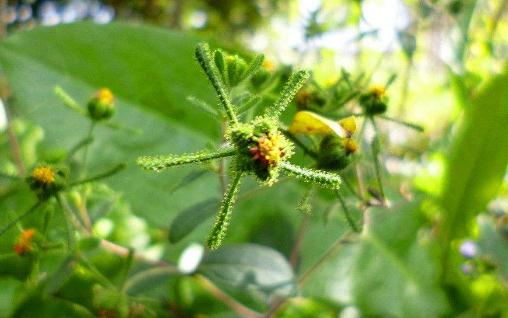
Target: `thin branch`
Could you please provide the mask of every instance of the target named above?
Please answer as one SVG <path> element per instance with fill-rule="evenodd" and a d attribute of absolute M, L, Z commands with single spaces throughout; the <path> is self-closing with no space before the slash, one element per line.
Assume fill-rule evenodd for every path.
<path fill-rule="evenodd" d="M 143 156 L 137 159 L 137 164 L 146 170 L 151 170 L 157 172 L 163 169 L 178 165 L 188 164 L 193 163 L 199 163 L 230 156 L 234 155 L 236 153 L 236 149 L 232 147 L 229 147 L 212 152 L 204 152 L 185 154 L 177 156 L 173 155 L 163 156 Z"/>
<path fill-rule="evenodd" d="M 195 54 L 198 61 L 203 70 L 214 88 L 224 109 L 229 120 L 234 123 L 238 122 L 234 108 L 226 89 L 218 74 L 218 71 L 215 65 L 211 60 L 210 51 L 208 44 L 204 43 L 199 43 L 196 49 Z"/>
<path fill-rule="evenodd" d="M 290 264 L 293 269 L 295 269 L 297 264 L 299 252 L 301 247 L 301 244 L 305 235 L 305 233 L 308 227 L 310 219 L 310 215 L 305 213 L 302 219 L 297 233 L 295 242 L 291 251 L 290 258 L 289 257 Z"/>
<path fill-rule="evenodd" d="M 316 152 L 312 150 L 293 134 L 286 129 L 285 129 L 281 131 L 283 132 L 283 134 L 287 137 L 303 150 L 305 154 L 309 155 L 311 158 L 316 159 L 317 159 L 318 156 Z"/>
<path fill-rule="evenodd" d="M 100 241 L 100 247 L 116 255 L 124 257 L 128 257 L 131 250 L 127 248 L 110 241 L 104 239 Z M 152 260 L 145 257 L 141 254 L 134 252 L 132 257 L 135 260 L 141 261 L 148 264 L 164 266 L 168 267 L 172 267 L 173 270 L 178 271 L 177 267 L 169 262 Z"/>
<path fill-rule="evenodd" d="M 24 164 L 21 157 L 21 153 L 20 146 L 13 128 L 12 125 L 12 120 L 11 120 L 7 103 L 4 103 L 5 112 L 7 117 L 7 131 L 8 139 L 12 156 L 17 168 L 19 176 L 25 176 L 26 170 Z"/>
<path fill-rule="evenodd" d="M 81 180 L 79 180 L 69 184 L 69 187 L 73 187 L 79 185 L 96 181 L 109 177 L 113 175 L 126 168 L 126 165 L 122 163 L 103 173 Z"/>
<path fill-rule="evenodd" d="M 11 221 L 0 230 L 0 236 L 1 236 L 20 221 L 31 214 L 32 213 L 36 211 L 45 201 L 38 201 L 33 205 L 26 211 L 22 213 L 13 220 Z"/>
<path fill-rule="evenodd" d="M 346 219 L 349 225 L 354 232 L 360 232 L 360 230 L 353 219 L 347 206 L 344 200 L 338 189 L 335 192 L 338 199 L 340 203 Z"/>
<path fill-rule="evenodd" d="M 283 89 L 278 100 L 274 103 L 273 107 L 267 108 L 265 114 L 274 118 L 278 118 L 287 107 L 296 94 L 305 83 L 310 76 L 310 72 L 301 70 L 296 72 L 292 74 Z"/>
<path fill-rule="evenodd" d="M 196 275 L 195 277 L 202 287 L 208 291 L 212 296 L 225 304 L 239 315 L 243 317 L 252 318 L 262 318 L 266 316 L 253 310 L 249 308 L 238 302 L 234 299 L 211 283 L 208 279 L 201 275 Z"/>
<path fill-rule="evenodd" d="M 374 162 L 374 166 L 379 189 L 381 197 L 384 206 L 385 200 L 385 194 L 384 190 L 382 177 L 381 164 L 379 160 L 379 151 L 380 147 L 379 142 L 379 129 L 378 129 L 374 119 L 372 117 L 368 117 L 373 127 L 375 132 L 374 137 L 371 143 L 371 149 Z"/>
<path fill-rule="evenodd" d="M 335 254 L 339 250 L 342 245 L 347 244 L 353 242 L 351 238 L 353 232 L 347 232 L 334 242 L 327 251 L 323 254 L 319 260 L 315 263 L 300 276 L 298 280 L 298 285 L 303 286 L 306 282 L 310 275 L 316 271 L 327 259 Z"/>

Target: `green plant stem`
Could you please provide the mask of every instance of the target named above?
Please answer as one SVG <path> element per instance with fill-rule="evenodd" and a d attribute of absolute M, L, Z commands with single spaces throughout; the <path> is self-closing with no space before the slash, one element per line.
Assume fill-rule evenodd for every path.
<path fill-rule="evenodd" d="M 218 74 L 218 71 L 213 63 L 211 59 L 209 46 L 205 43 L 199 43 L 195 50 L 196 57 L 199 63 L 215 90 L 224 109 L 229 120 L 235 124 L 238 123 L 237 117 L 235 112 L 228 93 Z"/>
<path fill-rule="evenodd" d="M 0 178 L 15 180 L 21 180 L 21 178 L 19 176 L 6 174 L 7 173 L 1 173 L 0 171 Z"/>
<path fill-rule="evenodd" d="M 81 175 L 84 176 L 86 175 L 87 162 L 88 156 L 88 149 L 90 144 L 89 143 L 85 145 L 84 146 L 83 155 L 81 171 Z M 89 129 L 87 134 L 85 138 L 85 140 L 88 139 L 93 139 L 93 131 L 95 127 L 95 121 L 91 121 Z"/>
<path fill-rule="evenodd" d="M 292 164 L 288 162 L 283 161 L 279 163 L 282 170 L 283 170 L 288 174 L 304 181 L 311 182 L 315 183 L 319 185 L 335 189 L 339 189 L 341 182 L 341 178 L 339 175 L 319 170 L 314 170 L 301 167 Z"/>
<path fill-rule="evenodd" d="M 424 128 L 422 126 L 415 124 L 407 122 L 393 118 L 383 115 L 379 115 L 378 117 L 385 120 L 397 123 L 399 124 L 415 130 L 419 132 L 423 132 L 424 130 Z"/>
<path fill-rule="evenodd" d="M 317 159 L 317 154 L 316 152 L 312 150 L 293 134 L 286 129 L 285 129 L 281 131 L 283 132 L 283 134 L 287 137 L 303 150 L 305 154 L 309 155 L 311 158 L 316 159 Z"/>
<path fill-rule="evenodd" d="M 5 110 L 7 114 L 7 133 L 10 149 L 12 156 L 17 168 L 19 176 L 24 176 L 26 171 L 24 164 L 21 158 L 21 153 L 20 146 L 15 133 L 12 125 L 12 121 L 10 118 L 7 106 L 6 105 Z"/>
<path fill-rule="evenodd" d="M 95 278 L 99 281 L 104 285 L 111 288 L 116 289 L 116 287 L 110 279 L 109 279 L 100 272 L 94 264 L 89 261 L 84 257 L 78 253 L 77 258 L 81 265 L 82 265 L 88 269 L 95 277 Z"/>
<path fill-rule="evenodd" d="M 348 178 L 343 178 L 343 180 L 342 180 L 347 189 L 358 199 L 362 202 L 364 202 L 364 200 L 361 195 L 356 192 L 353 187 L 349 182 L 347 179 Z"/>
<path fill-rule="evenodd" d="M 379 159 L 379 147 L 380 149 L 379 140 L 379 129 L 378 129 L 374 119 L 375 118 L 369 117 L 369 119 L 373 127 L 375 132 L 374 137 L 371 143 L 371 150 L 374 163 L 374 166 L 379 189 L 382 201 L 385 202 L 385 194 L 383 185 L 381 169 L 381 165 Z"/>
<path fill-rule="evenodd" d="M 41 232 L 44 238 L 46 238 L 50 222 L 53 215 L 53 209 L 46 209 L 45 213 L 44 220 Z"/>
<path fill-rule="evenodd" d="M 222 194 L 226 191 L 226 183 L 227 183 L 225 171 L 226 170 L 226 166 L 225 157 L 219 158 L 218 176 L 221 189 Z M 221 127 L 222 129 L 222 142 L 226 141 L 225 140 L 225 135 L 227 127 L 227 124 L 224 120 Z"/>
<path fill-rule="evenodd" d="M 131 289 L 139 283 L 142 282 L 148 278 L 152 277 L 158 277 L 162 274 L 169 274 L 167 275 L 176 274 L 180 274 L 177 268 L 173 266 L 159 266 L 157 267 L 148 269 L 140 272 L 133 275 L 127 280 L 123 286 L 122 290 L 128 294 Z"/>
<path fill-rule="evenodd" d="M 17 216 L 16 218 L 11 221 L 0 230 L 0 236 L 1 236 L 20 221 L 24 218 L 28 216 L 37 210 L 45 201 L 38 201 L 33 205 L 26 211 Z"/>
<path fill-rule="evenodd" d="M 82 230 L 87 231 L 87 228 L 84 221 L 80 215 L 73 209 L 70 207 L 68 202 L 65 197 L 59 194 L 58 197 L 60 200 L 63 209 L 65 209 L 69 216 L 73 216 L 73 218 L 71 218 L 73 224 L 75 228 L 78 228 Z"/>
<path fill-rule="evenodd" d="M 198 153 L 186 154 L 179 156 L 170 155 L 168 156 L 157 156 L 155 157 L 145 156 L 138 158 L 137 163 L 139 165 L 143 168 L 147 170 L 151 170 L 157 172 L 163 169 L 178 165 L 193 163 L 198 163 L 220 158 L 232 156 L 236 153 L 236 149 L 232 147 L 227 147 L 229 148 L 220 149 L 214 152 L 204 152 Z"/>
<path fill-rule="evenodd" d="M 339 190 L 336 190 L 335 192 L 338 199 L 344 212 L 344 213 L 346 220 L 353 231 L 358 233 L 360 230 L 353 219 L 348 208 L 344 199 L 340 193 Z"/>
<path fill-rule="evenodd" d="M 214 297 L 225 304 L 239 315 L 242 317 L 251 318 L 264 318 L 264 315 L 253 310 L 249 308 L 238 302 L 220 289 L 218 288 L 202 275 L 196 275 L 195 277 L 198 283 Z"/>
<path fill-rule="evenodd" d="M 400 117 L 404 116 L 405 112 L 405 107 L 408 96 L 410 79 L 411 79 L 411 73 L 413 66 L 413 59 L 412 57 L 410 58 L 406 58 L 405 61 L 405 67 L 404 69 L 402 83 L 402 87 L 400 95 L 400 100 L 397 109 L 397 113 L 398 117 Z"/>
<path fill-rule="evenodd" d="M 301 247 L 302 242 L 309 224 L 310 218 L 310 214 L 304 214 L 299 227 L 295 240 L 290 256 L 289 261 L 292 268 L 295 269 L 297 264 L 299 252 Z"/>
<path fill-rule="evenodd" d="M 69 150 L 67 158 L 67 160 L 73 159 L 71 158 L 82 148 L 87 146 L 93 142 L 93 137 L 85 137 L 85 138 L 81 140 Z"/>
<path fill-rule="evenodd" d="M 111 176 L 117 173 L 126 168 L 126 164 L 121 163 L 117 165 L 111 169 L 95 176 L 76 181 L 69 184 L 69 187 L 73 187 L 79 185 L 97 181 Z"/>
<path fill-rule="evenodd" d="M 292 74 L 283 89 L 278 100 L 274 103 L 273 107 L 266 108 L 265 115 L 275 118 L 278 118 L 287 107 L 291 101 L 310 76 L 310 72 L 302 70 Z"/>
<path fill-rule="evenodd" d="M 353 242 L 352 237 L 352 232 L 346 232 L 331 245 L 328 249 L 318 260 L 318 261 L 311 266 L 298 278 L 298 284 L 300 287 L 304 285 L 311 274 L 315 272 L 328 258 L 332 256 L 345 244 Z"/>
<path fill-rule="evenodd" d="M 86 117 L 88 117 L 88 116 L 84 108 L 83 108 L 60 86 L 56 86 L 55 88 L 54 86 L 54 92 L 61 100 L 64 105 L 70 109 L 77 112 L 82 115 Z"/>
<path fill-rule="evenodd" d="M 128 277 L 129 271 L 130 271 L 133 264 L 134 254 L 134 249 L 129 247 L 127 256 L 124 264 L 121 270 L 121 277 L 119 285 L 119 290 L 125 290 L 126 284 Z"/>
<path fill-rule="evenodd" d="M 239 189 L 240 180 L 242 176 L 242 172 L 236 172 L 226 192 L 225 192 L 221 208 L 217 215 L 212 229 L 207 240 L 207 246 L 211 249 L 215 249 L 219 247 L 225 237 L 230 220 L 233 209 L 234 202 Z"/>
<path fill-rule="evenodd" d="M 68 249 L 71 251 L 73 251 L 75 247 L 74 230 L 71 224 L 72 213 L 66 209 L 65 205 L 64 205 L 60 196 L 60 194 L 57 194 L 56 197 L 58 204 L 61 209 L 65 221 L 66 227 L 66 233 L 67 237 Z"/>

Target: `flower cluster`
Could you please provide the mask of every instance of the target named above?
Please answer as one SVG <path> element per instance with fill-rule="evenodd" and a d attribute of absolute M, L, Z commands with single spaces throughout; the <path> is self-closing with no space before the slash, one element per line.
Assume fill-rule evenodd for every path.
<path fill-rule="evenodd" d="M 217 93 L 221 105 L 228 121 L 228 127 L 225 138 L 228 143 L 226 147 L 213 152 L 202 152 L 180 155 L 158 156 L 154 157 L 146 156 L 139 158 L 137 162 L 144 169 L 156 171 L 176 165 L 202 162 L 225 157 L 233 157 L 231 181 L 224 195 L 221 207 L 207 241 L 208 248 L 214 249 L 220 246 L 225 236 L 230 220 L 234 201 L 239 188 L 241 178 L 245 175 L 254 175 L 265 185 L 271 185 L 276 182 L 281 171 L 289 175 L 330 188 L 336 189 L 340 186 L 341 178 L 337 174 L 295 166 L 287 161 L 293 153 L 294 145 L 287 139 L 279 128 L 278 121 L 279 117 L 309 77 L 309 73 L 305 71 L 298 71 L 290 76 L 279 97 L 272 106 L 265 109 L 265 113 L 246 123 L 239 122 L 237 111 L 238 107 L 234 105 L 231 93 L 231 84 L 238 85 L 243 81 L 256 75 L 263 65 L 263 55 L 258 56 L 248 65 L 238 57 L 225 57 L 221 50 L 217 50 L 212 54 L 207 44 L 202 43 L 196 47 L 196 58 Z M 232 76 L 231 70 L 241 70 L 237 75 Z"/>

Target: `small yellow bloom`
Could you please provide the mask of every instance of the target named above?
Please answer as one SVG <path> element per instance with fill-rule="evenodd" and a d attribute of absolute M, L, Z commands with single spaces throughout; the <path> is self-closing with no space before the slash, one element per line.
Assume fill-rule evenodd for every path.
<path fill-rule="evenodd" d="M 311 135 L 313 134 L 322 135 L 334 134 L 342 138 L 348 137 L 350 133 L 338 123 L 334 121 L 309 111 L 300 111 L 296 113 L 296 114 L 289 128 L 289 132 L 294 133 L 301 133 Z"/>
<path fill-rule="evenodd" d="M 274 70 L 275 69 L 275 65 L 271 60 L 265 59 L 264 61 L 263 59 L 262 67 L 268 71 L 270 72 Z"/>
<path fill-rule="evenodd" d="M 286 141 L 283 136 L 279 132 L 274 134 L 270 134 L 264 137 L 259 138 L 257 146 L 250 149 L 252 155 L 254 160 L 259 160 L 265 165 L 276 165 L 286 154 L 285 150 L 286 146 Z"/>
<path fill-rule="evenodd" d="M 42 166 L 38 167 L 33 170 L 31 175 L 34 180 L 41 184 L 47 185 L 52 184 L 55 180 L 55 173 L 51 167 L 47 166 Z"/>
<path fill-rule="evenodd" d="M 114 100 L 114 97 L 111 91 L 107 88 L 102 88 L 97 91 L 96 96 L 97 100 L 101 103 L 108 104 L 113 104 Z"/>
<path fill-rule="evenodd" d="M 386 91 L 385 87 L 378 85 L 373 85 L 369 90 L 369 92 L 378 98 L 384 97 L 386 93 Z"/>
<path fill-rule="evenodd" d="M 344 143 L 344 148 L 345 148 L 347 153 L 350 154 L 355 153 L 358 149 L 358 145 L 354 140 L 347 138 Z"/>
<path fill-rule="evenodd" d="M 342 128 L 344 128 L 349 135 L 351 135 L 355 133 L 357 128 L 355 116 L 350 116 L 349 117 L 339 120 L 339 123 Z"/>

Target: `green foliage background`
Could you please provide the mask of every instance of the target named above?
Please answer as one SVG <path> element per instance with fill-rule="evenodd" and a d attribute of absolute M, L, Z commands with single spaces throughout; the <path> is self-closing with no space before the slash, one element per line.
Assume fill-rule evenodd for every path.
<path fill-rule="evenodd" d="M 12 91 L 7 103 L 11 129 L 0 135 L 0 221 L 2 227 L 31 206 L 37 200 L 18 176 L 11 135 L 16 136 L 23 165 L 29 170 L 39 162 L 53 162 L 63 158 L 71 147 L 87 134 L 89 122 L 63 106 L 52 90 L 58 84 L 83 105 L 99 87 L 110 87 L 117 99 L 117 112 L 112 121 L 123 128 L 97 127 L 89 151 L 87 171 L 104 171 L 118 163 L 127 163 L 126 170 L 103 181 L 70 191 L 64 197 L 73 208 L 85 203 L 93 222 L 93 236 L 78 235 L 77 249 L 69 254 L 65 249 L 65 224 L 56 205 L 49 205 L 22 221 L 22 228 L 40 228 L 48 214 L 53 213 L 46 239 L 42 239 L 40 252 L 20 257 L 11 250 L 21 230 L 16 226 L 0 237 L 0 317 L 103 317 L 100 308 L 111 307 L 117 317 L 264 317 L 336 317 L 352 311 L 359 317 L 504 317 L 508 315 L 507 206 L 488 205 L 507 199 L 506 168 L 508 161 L 508 71 L 501 66 L 498 73 L 480 68 L 489 58 L 467 55 L 475 40 L 457 45 L 456 59 L 446 75 L 448 97 L 432 83 L 434 103 L 448 102 L 456 107 L 442 118 L 426 109 L 427 146 L 414 151 L 392 147 L 383 139 L 384 157 L 415 157 L 425 168 L 409 178 L 384 171 L 390 207 L 368 207 L 362 214 L 353 195 L 346 196 L 346 204 L 355 210 L 354 219 L 364 224 L 361 234 L 352 234 L 333 195 L 320 189 L 312 201 L 312 215 L 304 215 L 297 209 L 309 186 L 286 180 L 265 191 L 252 179 L 243 184 L 225 248 L 206 253 L 193 274 L 184 273 L 176 265 L 192 244 L 203 242 L 222 195 L 214 164 L 167 170 L 155 175 L 146 173 L 134 165 L 137 156 L 189 152 L 221 143 L 220 123 L 192 106 L 187 97 L 193 96 L 215 106 L 216 96 L 193 57 L 194 47 L 200 40 L 235 47 L 217 34 L 171 31 L 151 26 L 119 22 L 101 26 L 86 22 L 12 33 L 0 43 L 0 67 Z M 485 38 L 481 15 L 471 22 L 477 1 L 459 1 L 465 9 L 455 18 L 460 30 L 471 37 Z M 416 35 L 408 29 L 396 58 L 416 67 L 425 60 L 415 58 Z M 327 74 L 328 50 L 322 49 L 313 68 L 317 79 L 336 76 Z M 478 251 L 473 259 L 467 259 L 458 252 L 465 238 L 475 240 Z M 310 20 L 307 32 L 310 37 L 338 26 Z M 412 107 L 391 110 L 391 114 L 419 118 L 418 102 Z M 371 65 L 375 54 L 366 50 L 358 56 L 362 65 Z M 342 23 L 355 24 L 356 4 L 349 4 L 350 18 Z M 331 12 L 343 2 L 324 2 L 324 12 Z M 442 172 L 435 176 L 425 164 L 441 164 Z M 398 78 L 391 91 L 410 90 Z M 367 163 L 368 185 L 375 184 L 371 163 Z M 400 194 L 400 183 L 411 188 L 410 199 Z M 489 57 L 494 63 L 503 64 L 506 57 L 501 54 Z M 366 145 L 361 145 L 361 160 L 369 161 Z M 310 160 L 298 152 L 298 161 L 308 165 Z M 404 103 L 423 95 L 418 89 Z M 461 271 L 463 265 L 473 266 L 473 273 Z M 343 177 L 350 178 L 355 172 L 346 169 Z M 235 48 L 247 57 L 246 48 Z M 284 121 L 288 125 L 294 108 Z M 298 245 L 298 256 L 292 255 Z"/>

